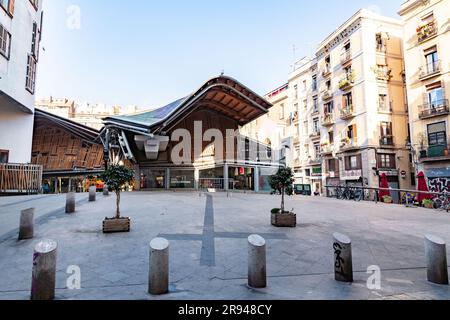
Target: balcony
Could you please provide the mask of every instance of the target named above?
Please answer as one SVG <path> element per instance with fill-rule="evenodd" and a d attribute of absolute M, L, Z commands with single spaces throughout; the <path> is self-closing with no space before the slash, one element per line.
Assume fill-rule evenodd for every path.
<path fill-rule="evenodd" d="M 344 66 L 351 62 L 352 58 L 351 52 L 352 51 L 349 50 L 345 51 L 345 52 L 341 54 L 341 64 Z"/>
<path fill-rule="evenodd" d="M 321 148 L 321 155 L 322 157 L 329 156 L 333 154 L 333 147 L 335 146 L 328 144 L 324 145 L 322 145 Z"/>
<path fill-rule="evenodd" d="M 341 120 L 348 120 L 354 117 L 355 117 L 354 109 L 352 105 L 348 105 L 350 106 L 343 106 L 345 107 L 341 108 L 340 115 Z"/>
<path fill-rule="evenodd" d="M 422 119 L 426 119 L 439 116 L 444 116 L 449 114 L 449 106 L 448 101 L 446 98 L 445 100 L 441 100 L 430 103 L 427 104 L 419 107 L 419 118 Z"/>
<path fill-rule="evenodd" d="M 332 113 L 327 113 L 322 119 L 322 126 L 327 127 L 334 125 L 335 121 L 334 116 Z"/>
<path fill-rule="evenodd" d="M 312 111 L 311 116 L 315 116 L 319 114 L 320 112 L 318 106 L 315 106 Z"/>
<path fill-rule="evenodd" d="M 383 147 L 393 147 L 394 145 L 394 139 L 392 135 L 386 135 L 388 136 L 384 136 L 380 137 L 380 146 Z"/>
<path fill-rule="evenodd" d="M 438 30 L 437 25 L 435 21 L 432 21 L 427 24 L 422 26 L 419 26 L 416 31 L 417 32 L 418 42 L 421 43 L 426 41 L 434 37 L 438 34 Z"/>
<path fill-rule="evenodd" d="M 345 138 L 341 140 L 341 144 L 340 149 L 342 152 L 350 151 L 359 149 L 360 147 L 355 139 Z"/>
<path fill-rule="evenodd" d="M 354 83 L 354 78 L 353 74 L 349 74 L 347 75 L 341 79 L 338 85 L 338 88 L 343 91 L 346 91 L 352 88 Z"/>
<path fill-rule="evenodd" d="M 378 103 L 378 112 L 381 113 L 392 113 L 393 111 L 393 109 L 392 102 L 380 101 Z"/>
<path fill-rule="evenodd" d="M 419 69 L 419 79 L 421 80 L 425 80 L 438 75 L 441 73 L 441 62 L 439 61 L 436 61 L 429 63 Z"/>
<path fill-rule="evenodd" d="M 313 131 L 310 135 L 309 134 L 310 139 L 314 140 L 316 139 L 320 139 L 321 136 L 320 131 L 321 130 L 316 129 L 314 130 Z"/>
<path fill-rule="evenodd" d="M 392 78 L 392 70 L 387 68 L 388 67 L 381 67 L 383 68 L 378 68 L 376 71 L 376 76 L 377 80 L 382 81 L 390 81 Z"/>
<path fill-rule="evenodd" d="M 331 74 L 331 66 L 328 64 L 326 64 L 325 68 L 322 73 L 322 77 L 324 78 L 328 78 Z"/>
<path fill-rule="evenodd" d="M 323 158 L 315 156 L 317 157 L 313 158 L 310 158 L 308 161 L 308 165 L 321 165 L 322 163 L 322 159 Z"/>
<path fill-rule="evenodd" d="M 327 101 L 333 98 L 333 97 L 329 89 L 325 89 L 327 90 L 322 91 L 322 99 L 323 101 Z"/>
<path fill-rule="evenodd" d="M 429 162 L 442 161 L 446 161 L 450 160 L 449 151 L 448 147 L 445 145 L 436 145 L 432 146 L 429 146 L 425 154 L 420 157 L 420 162 Z"/>
<path fill-rule="evenodd" d="M 297 135 L 293 140 L 294 145 L 299 145 L 301 142 L 299 137 Z"/>

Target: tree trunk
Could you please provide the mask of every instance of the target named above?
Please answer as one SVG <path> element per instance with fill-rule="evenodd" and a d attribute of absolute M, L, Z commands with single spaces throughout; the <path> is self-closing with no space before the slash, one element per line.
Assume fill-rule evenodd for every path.
<path fill-rule="evenodd" d="M 120 192 L 116 192 L 116 219 L 120 219 Z"/>
<path fill-rule="evenodd" d="M 283 187 L 281 190 L 282 201 L 281 204 L 281 213 L 284 213 L 285 204 L 285 200 L 284 197 L 285 191 Z"/>

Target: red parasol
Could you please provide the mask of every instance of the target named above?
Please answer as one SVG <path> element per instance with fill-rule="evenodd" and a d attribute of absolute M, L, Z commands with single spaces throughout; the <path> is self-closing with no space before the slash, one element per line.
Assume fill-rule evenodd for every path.
<path fill-rule="evenodd" d="M 424 173 L 422 172 L 420 172 L 417 177 L 418 177 L 418 191 L 428 192 L 429 190 L 426 182 Z M 418 199 L 419 204 L 422 204 L 423 200 L 428 199 L 432 200 L 432 195 L 428 194 L 420 193 L 418 195 L 417 201 Z"/>
<path fill-rule="evenodd" d="M 385 173 L 383 173 L 381 177 L 380 186 L 380 188 L 385 189 L 389 189 L 389 185 L 387 177 Z M 390 191 L 386 190 L 380 190 L 379 193 L 379 199 L 383 199 L 384 196 L 391 196 L 390 193 Z"/>

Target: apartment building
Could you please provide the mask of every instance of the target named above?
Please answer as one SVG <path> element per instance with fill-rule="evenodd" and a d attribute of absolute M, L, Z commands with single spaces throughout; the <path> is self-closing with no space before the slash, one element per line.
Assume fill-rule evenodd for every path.
<path fill-rule="evenodd" d="M 39 59 L 39 45 L 41 38 L 42 22 L 42 0 L 15 1 L 11 0 L 0 0 L 0 163 L 29 163 L 31 159 L 35 90 L 37 66 Z"/>
<path fill-rule="evenodd" d="M 294 136 L 289 125 L 295 110 L 292 109 L 292 104 L 289 103 L 289 85 L 286 83 L 265 95 L 264 98 L 273 105 L 268 111 L 268 113 L 251 122 L 240 129 L 241 134 L 266 145 L 272 148 L 276 152 L 283 152 L 279 156 L 283 163 L 292 166 L 293 159 L 291 150 L 292 142 Z"/>
<path fill-rule="evenodd" d="M 296 184 L 308 184 L 313 186 L 313 191 L 321 191 L 322 187 L 322 165 L 320 145 L 321 138 L 320 111 L 321 106 L 318 96 L 319 91 L 318 80 L 318 67 L 316 59 L 304 58 L 294 64 L 294 71 L 288 76 L 289 90 L 289 100 L 294 112 L 290 122 L 291 129 L 288 133 L 294 136 L 293 143 L 293 156 L 294 160 L 292 166 L 294 170 Z"/>
<path fill-rule="evenodd" d="M 81 103 L 64 98 L 55 98 L 52 97 L 48 98 L 37 100 L 35 106 L 39 109 L 53 114 L 70 120 L 97 130 L 100 130 L 103 126 L 103 118 L 110 116 L 127 115 L 136 113 L 139 111 L 137 106 L 131 105 L 123 108 L 119 106 L 108 106 L 104 104 L 93 104 L 85 102 Z"/>
<path fill-rule="evenodd" d="M 321 148 L 323 176 L 323 183 L 328 185 L 340 183 L 378 187 L 381 174 L 387 174 L 391 188 L 409 188 L 416 181 L 411 173 L 411 165 L 407 146 L 408 134 L 408 117 L 404 79 L 403 46 L 403 24 L 399 21 L 378 15 L 367 10 L 360 10 L 329 36 L 319 46 L 316 55 L 319 71 L 320 100 L 323 106 L 321 110 Z"/>
<path fill-rule="evenodd" d="M 291 116 L 285 124 L 283 141 L 289 145 L 292 153 L 292 161 L 286 163 L 295 169 L 296 184 L 310 184 L 313 190 L 324 194 L 326 185 L 346 184 L 378 187 L 382 173 L 387 175 L 391 187 L 412 188 L 415 182 L 414 171 L 410 160 L 408 144 L 408 112 L 405 87 L 403 53 L 403 25 L 401 21 L 385 17 L 363 9 L 355 14 L 320 43 L 313 58 L 304 58 L 295 64 L 295 69 L 289 76 L 286 95 L 283 100 L 286 115 Z M 260 132 L 260 126 L 252 123 L 253 132 Z M 279 109 L 275 103 L 274 112 Z"/>
<path fill-rule="evenodd" d="M 409 0 L 402 5 L 399 13 L 405 22 L 404 41 L 405 69 L 409 111 L 409 119 L 411 138 L 411 151 L 417 173 L 423 171 L 427 178 L 431 191 L 450 191 L 450 162 L 449 149 L 450 138 L 449 134 L 450 126 L 449 98 L 450 86 L 450 0 L 433 0 L 427 1 Z"/>

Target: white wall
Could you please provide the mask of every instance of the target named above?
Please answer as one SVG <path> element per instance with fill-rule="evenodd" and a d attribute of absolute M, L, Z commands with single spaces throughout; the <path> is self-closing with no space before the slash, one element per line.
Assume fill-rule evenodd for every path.
<path fill-rule="evenodd" d="M 34 115 L 25 113 L 14 107 L 0 105 L 1 110 L 0 115 L 0 149 L 5 150 L 9 150 L 9 163 L 29 163 L 31 159 L 32 140 Z"/>
<path fill-rule="evenodd" d="M 15 2 L 15 10 L 12 18 L 6 14 L 4 10 L 0 8 L 0 22 L 8 31 L 11 35 L 11 41 L 10 56 L 9 60 L 0 55 L 0 91 L 14 99 L 16 103 L 4 98 L 0 99 L 0 149 L 9 150 L 9 162 L 14 163 L 27 163 L 31 161 L 31 156 L 33 125 L 33 118 L 35 96 L 26 89 L 27 64 L 28 56 L 31 52 L 33 27 L 35 21 L 40 29 L 41 19 L 42 1 L 39 1 L 40 5 L 37 11 L 29 1 L 20 0 Z M 19 104 L 29 109 L 29 113 L 18 107 Z"/>

